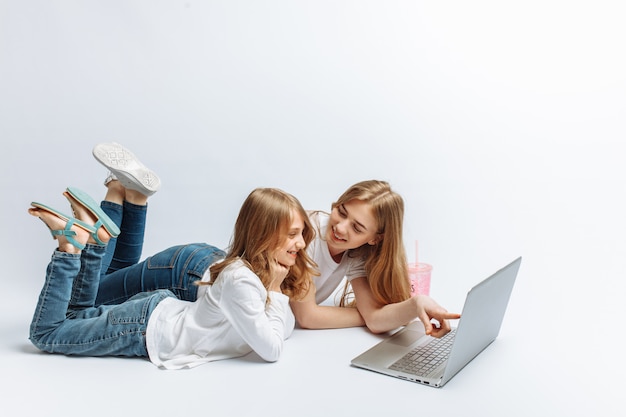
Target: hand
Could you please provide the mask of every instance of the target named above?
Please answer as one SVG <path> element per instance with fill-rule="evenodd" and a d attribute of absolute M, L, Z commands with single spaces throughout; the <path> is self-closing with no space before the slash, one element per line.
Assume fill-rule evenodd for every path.
<path fill-rule="evenodd" d="M 290 268 L 280 263 L 274 259 L 270 264 L 270 280 L 269 290 L 272 291 L 281 292 L 281 285 L 283 281 L 287 276 L 289 272 Z"/>
<path fill-rule="evenodd" d="M 417 316 L 422 322 L 425 328 L 426 334 L 434 337 L 439 338 L 448 333 L 451 329 L 448 319 L 449 320 L 457 319 L 461 317 L 460 314 L 454 313 L 450 313 L 429 296 L 423 295 L 417 295 L 412 298 L 415 300 L 418 312 Z M 433 323 L 434 319 L 437 323 Z"/>

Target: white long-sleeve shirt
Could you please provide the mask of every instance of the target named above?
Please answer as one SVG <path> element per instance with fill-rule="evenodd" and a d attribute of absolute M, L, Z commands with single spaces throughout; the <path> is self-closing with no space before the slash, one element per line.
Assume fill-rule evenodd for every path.
<path fill-rule="evenodd" d="M 149 358 L 155 365 L 168 369 L 190 368 L 211 361 L 242 356 L 254 351 L 263 359 L 270 362 L 278 360 L 282 351 L 284 340 L 290 336 L 295 326 L 295 319 L 289 305 L 289 300 L 286 295 L 276 292 L 267 292 L 257 275 L 245 266 L 243 262 L 237 261 L 223 270 L 214 284 L 201 287 L 203 293 L 194 303 L 171 298 L 161 301 L 150 316 L 146 333 L 146 341 Z M 265 303 L 268 296 L 271 302 Z"/>

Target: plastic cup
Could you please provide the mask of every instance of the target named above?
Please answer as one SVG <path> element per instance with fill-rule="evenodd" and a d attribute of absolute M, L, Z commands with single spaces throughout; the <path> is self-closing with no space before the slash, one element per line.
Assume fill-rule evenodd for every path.
<path fill-rule="evenodd" d="M 429 295 L 430 291 L 431 275 L 432 269 L 432 265 L 421 262 L 417 264 L 413 263 L 408 264 L 408 269 L 409 277 L 411 288 L 411 296 L 419 295 Z"/>

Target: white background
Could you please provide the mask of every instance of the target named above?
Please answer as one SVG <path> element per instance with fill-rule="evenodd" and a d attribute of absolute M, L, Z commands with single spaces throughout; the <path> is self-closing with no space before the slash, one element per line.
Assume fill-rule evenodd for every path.
<path fill-rule="evenodd" d="M 149 415 L 337 415 L 351 413 L 366 415 L 406 411 L 428 415 L 578 415 L 622 413 L 616 397 L 623 392 L 624 352 L 617 343 L 621 330 L 626 222 L 624 149 L 626 104 L 625 6 L 619 1 L 240 1 L 116 1 L 0 0 L 0 106 L 3 297 L 1 315 L 2 405 L 20 415 L 127 415 L 133 409 Z M 160 371 L 145 360 L 77 358 L 40 354 L 28 343 L 28 326 L 54 243 L 42 224 L 25 213 L 33 199 L 69 211 L 60 193 L 70 184 L 102 197 L 105 171 L 91 156 L 92 146 L 101 141 L 118 141 L 131 149 L 163 178 L 163 189 L 152 198 L 144 256 L 174 244 L 197 241 L 226 246 L 241 202 L 255 186 L 277 186 L 296 195 L 307 209 L 326 209 L 353 182 L 374 178 L 386 180 L 406 198 L 405 241 L 412 262 L 415 240 L 419 240 L 419 258 L 434 265 L 431 295 L 450 310 L 460 311 L 467 289 L 520 254 L 524 259 L 499 339 L 442 390 L 424 387 L 349 367 L 349 360 L 379 339 L 363 329 L 328 331 L 296 330 L 278 364 L 265 364 L 253 355 L 185 371 Z"/>

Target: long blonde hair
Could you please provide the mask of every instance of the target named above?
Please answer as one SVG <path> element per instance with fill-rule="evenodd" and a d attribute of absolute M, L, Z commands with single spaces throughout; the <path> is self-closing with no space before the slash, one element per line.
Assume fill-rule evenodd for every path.
<path fill-rule="evenodd" d="M 299 213 L 304 223 L 303 238 L 307 246 L 314 238 L 315 232 L 305 211 L 298 200 L 294 196 L 276 188 L 257 188 L 251 192 L 243 203 L 236 221 L 233 234 L 226 258 L 221 262 L 210 267 L 211 279 L 209 285 L 216 281 L 221 271 L 234 262 L 240 259 L 259 277 L 265 288 L 269 289 L 270 279 L 270 272 L 271 252 L 279 246 L 287 236 L 292 220 L 292 209 Z M 281 285 L 282 291 L 291 298 L 298 299 L 305 295 L 313 275 L 318 275 L 315 264 L 304 249 L 299 251 L 296 261 Z"/>
<path fill-rule="evenodd" d="M 401 196 L 392 190 L 388 182 L 377 180 L 367 180 L 355 184 L 346 190 L 332 206 L 333 209 L 352 200 L 358 200 L 370 204 L 378 226 L 378 242 L 374 245 L 365 244 L 358 248 L 349 251 L 348 256 L 364 256 L 367 280 L 377 302 L 384 304 L 389 304 L 407 300 L 410 296 L 410 288 L 406 255 L 403 239 L 404 202 Z M 351 287 L 347 284 L 342 297 L 341 305 L 348 305 L 351 294 Z"/>

